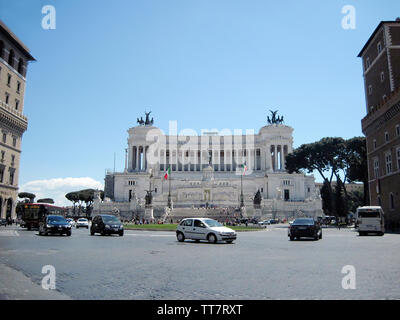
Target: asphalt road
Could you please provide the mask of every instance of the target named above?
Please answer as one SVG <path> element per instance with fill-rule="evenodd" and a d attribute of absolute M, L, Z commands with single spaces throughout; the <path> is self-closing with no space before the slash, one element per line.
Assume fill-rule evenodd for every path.
<path fill-rule="evenodd" d="M 29 231 L 20 228 L 0 227 L 0 299 L 53 299 L 67 298 L 78 299 L 264 299 L 400 299 L 400 234 L 386 234 L 382 237 L 376 236 L 359 237 L 353 230 L 323 229 L 323 239 L 318 241 L 288 241 L 287 229 L 280 226 L 269 226 L 262 231 L 238 233 L 238 239 L 232 244 L 196 243 L 192 241 L 177 242 L 174 232 L 140 231 L 125 231 L 125 236 L 90 236 L 87 229 L 73 229 L 73 236 L 38 236 L 36 231 Z M 40 286 L 44 276 L 41 272 L 44 265 L 53 265 L 56 271 L 56 290 L 45 290 Z M 356 272 L 356 289 L 342 289 L 342 279 L 347 275 L 340 272 L 345 265 L 353 265 Z M 9 281 L 18 277 L 19 281 Z"/>

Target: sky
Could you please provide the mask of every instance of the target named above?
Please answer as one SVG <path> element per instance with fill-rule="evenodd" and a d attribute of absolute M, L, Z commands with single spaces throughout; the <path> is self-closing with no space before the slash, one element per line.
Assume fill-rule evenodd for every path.
<path fill-rule="evenodd" d="M 136 119 L 144 115 L 144 111 L 152 111 L 155 125 L 168 134 L 169 121 L 178 121 L 178 131 L 189 127 L 199 133 L 203 129 L 253 129 L 257 131 L 266 124 L 269 110 L 279 110 L 286 124 L 294 128 L 294 148 L 327 137 L 342 137 L 346 139 L 361 135 L 361 120 L 366 114 L 361 60 L 356 56 L 381 20 L 393 20 L 400 15 L 400 1 L 350 0 L 309 1 L 227 0 L 122 0 L 106 1 L 84 0 L 0 0 L 0 19 L 23 41 L 37 61 L 29 65 L 24 107 L 29 123 L 23 138 L 19 181 L 20 191 L 34 192 L 38 197 L 52 197 L 60 205 L 70 205 L 63 196 L 68 192 L 89 187 L 102 188 L 106 169 L 113 169 L 115 155 L 117 172 L 123 170 L 128 129 L 136 125 Z M 42 7 L 52 5 L 56 11 L 56 29 L 42 29 Z M 344 29 L 342 8 L 348 4 L 355 8 L 355 29 Z"/>

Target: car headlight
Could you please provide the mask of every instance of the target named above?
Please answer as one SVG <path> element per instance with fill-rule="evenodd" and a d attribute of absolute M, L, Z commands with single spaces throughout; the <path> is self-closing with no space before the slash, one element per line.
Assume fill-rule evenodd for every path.
<path fill-rule="evenodd" d="M 70 226 L 69 224 L 65 227 L 70 228 L 71 228 L 71 224 Z"/>
<path fill-rule="evenodd" d="M 49 224 L 45 225 L 48 227 L 46 228 L 51 228 L 53 226 Z"/>
<path fill-rule="evenodd" d="M 109 225 L 105 225 L 105 228 L 108 229 L 111 227 Z"/>

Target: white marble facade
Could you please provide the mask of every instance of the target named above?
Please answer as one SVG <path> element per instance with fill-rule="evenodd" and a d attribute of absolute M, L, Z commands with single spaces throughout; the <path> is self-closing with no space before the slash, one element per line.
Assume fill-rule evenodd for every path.
<path fill-rule="evenodd" d="M 155 126 L 137 126 L 128 130 L 129 133 L 124 172 L 107 173 L 105 181 L 105 195 L 112 200 L 112 205 L 131 210 L 126 216 L 144 208 L 144 198 L 148 189 L 153 190 L 153 204 L 155 209 L 161 211 L 167 206 L 169 187 L 174 208 L 183 208 L 211 206 L 221 208 L 233 208 L 239 206 L 241 187 L 243 185 L 244 200 L 247 212 L 253 213 L 253 197 L 259 189 L 262 195 L 261 212 L 290 216 L 300 211 L 304 214 L 314 216 L 322 213 L 319 192 L 315 185 L 314 177 L 301 174 L 288 174 L 285 169 L 285 158 L 293 149 L 292 127 L 280 124 L 273 124 L 262 127 L 258 133 L 232 134 L 209 132 L 198 135 L 192 134 L 166 135 Z M 171 168 L 170 183 L 163 178 L 169 166 Z M 101 211 L 102 202 L 94 207 Z M 111 203 L 104 202 L 103 207 L 110 207 Z M 243 173 L 243 163 L 246 167 L 245 175 Z"/>

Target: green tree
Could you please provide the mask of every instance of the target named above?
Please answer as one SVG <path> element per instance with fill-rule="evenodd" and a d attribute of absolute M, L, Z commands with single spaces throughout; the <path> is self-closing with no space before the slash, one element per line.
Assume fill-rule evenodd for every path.
<path fill-rule="evenodd" d="M 29 202 L 32 203 L 33 203 L 36 196 L 35 194 L 26 192 L 20 192 L 18 195 L 19 198 L 24 199 L 29 199 Z"/>
<path fill-rule="evenodd" d="M 325 214 L 330 216 L 334 214 L 333 209 L 333 205 L 332 192 L 331 192 L 329 183 L 326 181 L 324 181 L 323 185 L 320 191 L 322 202 L 322 207 L 323 211 Z"/>
<path fill-rule="evenodd" d="M 54 204 L 54 200 L 50 198 L 45 198 L 37 200 L 37 203 L 45 203 Z"/>
<path fill-rule="evenodd" d="M 340 178 L 336 183 L 335 188 L 334 197 L 335 201 L 334 201 L 336 216 L 339 217 L 346 217 L 348 212 L 347 208 L 346 199 L 344 193 L 344 186 Z M 338 218 L 337 221 L 339 221 Z"/>
<path fill-rule="evenodd" d="M 363 205 L 369 205 L 368 173 L 367 151 L 366 144 L 366 137 L 355 137 L 346 141 L 347 173 L 347 180 L 350 182 L 359 182 L 363 183 L 364 188 L 363 195 Z"/>

